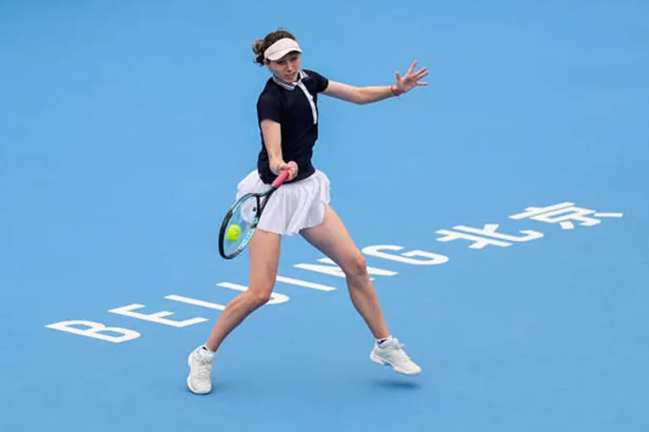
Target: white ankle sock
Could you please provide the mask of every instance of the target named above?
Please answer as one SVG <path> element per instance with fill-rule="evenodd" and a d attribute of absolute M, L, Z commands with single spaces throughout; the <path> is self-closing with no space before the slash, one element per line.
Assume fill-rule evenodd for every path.
<path fill-rule="evenodd" d="M 383 347 L 388 344 L 392 341 L 392 337 L 391 335 L 384 339 L 376 339 L 377 344 L 381 347 Z"/>

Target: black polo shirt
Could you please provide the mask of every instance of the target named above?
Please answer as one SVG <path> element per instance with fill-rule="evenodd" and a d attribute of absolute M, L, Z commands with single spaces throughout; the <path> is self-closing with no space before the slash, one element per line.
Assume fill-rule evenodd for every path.
<path fill-rule="evenodd" d="M 297 83 L 287 83 L 274 77 L 269 78 L 263 90 L 258 99 L 257 106 L 258 121 L 261 129 L 261 121 L 268 118 L 281 124 L 281 145 L 284 162 L 295 161 L 299 168 L 297 177 L 290 182 L 299 181 L 312 175 L 315 171 L 312 161 L 313 149 L 318 137 L 318 113 L 317 102 L 318 94 L 327 89 L 329 80 L 313 70 L 303 70 L 299 72 L 300 78 Z M 277 177 L 270 169 L 268 155 L 262 133 L 261 138 L 261 150 L 258 157 L 258 171 L 263 182 L 270 183 Z"/>

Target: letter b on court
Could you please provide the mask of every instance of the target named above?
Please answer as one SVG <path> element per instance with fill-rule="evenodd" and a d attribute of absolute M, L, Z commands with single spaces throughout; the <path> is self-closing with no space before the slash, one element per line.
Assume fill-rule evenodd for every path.
<path fill-rule="evenodd" d="M 114 327 L 107 327 L 103 324 L 90 321 L 78 320 L 71 320 L 47 325 L 45 327 L 52 329 L 67 332 L 74 334 L 98 339 L 114 343 L 120 343 L 132 340 L 140 337 L 140 333 L 129 329 Z M 83 326 L 87 328 L 79 328 L 73 326 Z M 115 333 L 119 335 L 105 334 L 107 333 Z"/>

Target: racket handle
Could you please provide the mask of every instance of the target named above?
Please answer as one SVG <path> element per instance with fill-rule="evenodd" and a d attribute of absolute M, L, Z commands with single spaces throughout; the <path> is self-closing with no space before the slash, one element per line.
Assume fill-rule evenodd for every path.
<path fill-rule="evenodd" d="M 289 170 L 288 169 L 284 169 L 272 183 L 273 187 L 278 188 L 287 179 L 289 174 Z"/>

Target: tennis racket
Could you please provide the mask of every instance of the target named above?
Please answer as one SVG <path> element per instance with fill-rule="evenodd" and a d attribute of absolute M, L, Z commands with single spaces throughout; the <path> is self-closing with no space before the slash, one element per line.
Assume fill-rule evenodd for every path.
<path fill-rule="evenodd" d="M 233 259 L 243 251 L 251 239 L 262 215 L 264 209 L 271 196 L 284 182 L 288 177 L 289 173 L 288 169 L 284 169 L 276 178 L 268 190 L 262 193 L 250 193 L 243 196 L 230 208 L 221 225 L 219 235 L 219 252 L 222 257 L 226 259 Z"/>

